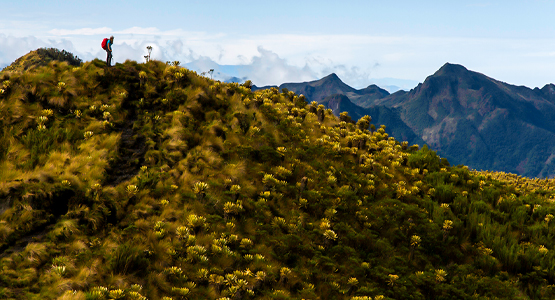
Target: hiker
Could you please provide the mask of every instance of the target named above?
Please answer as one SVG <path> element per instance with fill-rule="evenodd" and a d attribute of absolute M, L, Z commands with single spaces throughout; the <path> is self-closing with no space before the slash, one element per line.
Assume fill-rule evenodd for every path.
<path fill-rule="evenodd" d="M 105 48 L 103 47 L 106 51 L 107 53 L 107 57 L 106 62 L 109 67 L 111 66 L 112 54 L 112 48 L 113 44 L 114 36 L 112 36 L 108 39 L 106 39 L 106 46 Z"/>

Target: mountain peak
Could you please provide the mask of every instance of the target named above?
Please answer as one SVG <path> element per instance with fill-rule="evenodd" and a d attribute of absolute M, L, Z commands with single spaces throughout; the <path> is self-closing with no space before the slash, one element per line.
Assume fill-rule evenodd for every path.
<path fill-rule="evenodd" d="M 459 75 L 465 73 L 470 71 L 465 67 L 458 64 L 446 63 L 433 75 Z"/>
<path fill-rule="evenodd" d="M 340 78 L 334 73 L 332 73 L 322 78 L 323 79 L 327 79 L 340 80 Z"/>
<path fill-rule="evenodd" d="M 545 92 L 543 93 L 551 94 L 551 95 L 555 94 L 555 85 L 551 83 L 550 84 L 546 84 L 541 90 Z"/>
<path fill-rule="evenodd" d="M 365 88 L 358 91 L 358 92 L 362 94 L 363 93 L 378 92 L 384 95 L 381 96 L 384 97 L 390 94 L 387 90 L 383 89 L 375 84 L 371 84 Z"/>
<path fill-rule="evenodd" d="M 343 82 L 334 72 L 320 79 L 311 82 L 295 83 L 285 83 L 279 86 L 279 89 L 287 88 L 287 89 L 299 94 L 303 94 L 309 102 L 314 101 L 320 102 L 326 97 L 330 95 L 336 94 L 340 94 L 355 93 L 356 90 Z"/>
<path fill-rule="evenodd" d="M 334 73 L 332 73 L 316 81 L 317 82 L 323 84 L 323 83 L 327 84 L 334 83 L 343 85 L 347 85 Z"/>

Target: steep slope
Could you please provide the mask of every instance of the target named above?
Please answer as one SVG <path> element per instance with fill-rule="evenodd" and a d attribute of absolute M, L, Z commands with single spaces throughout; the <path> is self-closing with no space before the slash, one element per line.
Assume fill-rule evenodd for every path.
<path fill-rule="evenodd" d="M 410 144 L 416 144 L 423 145 L 424 143 L 422 139 L 413 132 L 411 128 L 406 125 L 401 119 L 399 113 L 394 109 L 383 106 L 375 106 L 368 108 L 363 108 L 352 103 L 350 99 L 346 96 L 337 94 L 324 98 L 321 102 L 326 108 L 331 109 L 334 115 L 338 116 L 345 111 L 355 122 L 366 115 L 371 116 L 372 122 L 376 124 L 386 124 L 386 132 L 398 140 L 406 141 Z"/>
<path fill-rule="evenodd" d="M 341 94 L 336 94 L 329 96 L 325 97 L 320 103 L 324 105 L 326 108 L 331 109 L 334 115 L 339 116 L 341 112 L 347 112 L 353 120 L 358 120 L 364 116 L 368 114 L 366 110 L 352 103 L 349 98 L 345 95 Z"/>
<path fill-rule="evenodd" d="M 402 119 L 431 147 L 452 161 L 478 169 L 498 170 L 530 176 L 542 177 L 555 175 L 555 169 L 551 157 L 555 150 L 555 106 L 548 86 L 541 90 L 515 86 L 497 81 L 482 74 L 470 71 L 460 65 L 446 64 L 423 83 L 408 93 L 396 93 L 376 101 L 374 105 L 383 105 L 400 109 Z"/>
<path fill-rule="evenodd" d="M 517 298 L 553 299 L 555 278 L 554 204 L 555 182 L 551 180 L 530 180 L 505 174 L 472 172 L 465 167 L 454 167 L 426 147 L 410 146 L 389 136 L 382 127 L 371 133 L 369 117 L 363 116 L 356 124 L 339 120 L 326 108 L 291 92 L 279 92 L 276 88 L 252 92 L 247 86 L 216 82 L 186 69 L 154 61 L 144 64 L 128 61 L 108 69 L 100 59 L 75 67 L 54 61 L 45 66 L 0 73 L 0 251 L 0 299 L 424 299 Z"/>

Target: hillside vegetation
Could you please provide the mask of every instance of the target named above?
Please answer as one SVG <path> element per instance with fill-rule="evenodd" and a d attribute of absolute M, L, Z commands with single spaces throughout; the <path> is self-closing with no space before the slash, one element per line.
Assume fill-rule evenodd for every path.
<path fill-rule="evenodd" d="M 76 66 L 57 61 L 25 71 L 16 70 L 0 72 L 0 299 L 474 299 L 553 299 L 555 295 L 555 232 L 554 181 L 529 179 L 509 174 L 472 171 L 463 166 L 453 166 L 426 147 L 411 146 L 386 135 L 383 125 L 369 131 L 371 120 L 367 115 L 354 124 L 345 113 L 339 119 L 321 105 L 306 102 L 302 95 L 270 89 L 251 92 L 249 82 L 242 85 L 219 83 L 174 64 L 151 61 L 145 64 L 129 61 L 108 69 L 99 59 Z"/>

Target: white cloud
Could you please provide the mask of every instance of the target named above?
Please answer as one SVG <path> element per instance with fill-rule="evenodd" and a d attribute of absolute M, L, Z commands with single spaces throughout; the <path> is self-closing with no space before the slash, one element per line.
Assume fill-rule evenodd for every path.
<path fill-rule="evenodd" d="M 33 50 L 43 47 L 52 47 L 66 50 L 70 52 L 76 52 L 71 41 L 63 39 L 58 41 L 52 40 L 45 41 L 32 36 L 28 37 L 21 37 L 7 36 L 3 34 L 0 34 L 0 65 L 9 65 L 18 58 Z"/>
<path fill-rule="evenodd" d="M 72 30 L 60 29 L 54 29 L 49 31 L 50 34 L 57 36 L 79 35 L 95 35 L 106 34 L 110 34 L 114 31 L 110 28 L 106 27 L 102 27 L 100 28 L 84 28 Z"/>
<path fill-rule="evenodd" d="M 184 33 L 180 30 L 162 31 L 155 27 L 144 28 L 140 27 L 132 27 L 127 29 L 121 30 L 114 30 L 108 27 L 101 27 L 99 28 L 82 28 L 69 30 L 65 29 L 53 29 L 47 32 L 53 35 L 59 36 L 80 35 L 93 35 L 110 34 L 149 35 L 157 35 L 174 36 L 179 35 Z"/>
<path fill-rule="evenodd" d="M 281 58 L 275 53 L 258 46 L 258 51 L 259 55 L 253 57 L 247 67 L 244 76 L 249 78 L 256 84 L 260 86 L 273 84 L 278 85 L 285 82 L 299 82 L 313 80 L 317 76 L 311 68 L 307 66 L 303 68 L 289 64 L 285 59 Z"/>
<path fill-rule="evenodd" d="M 356 67 L 348 67 L 344 65 L 335 64 L 331 61 L 323 61 L 315 59 L 308 60 L 304 66 L 299 66 L 289 63 L 286 59 L 282 58 L 276 53 L 258 46 L 258 54 L 243 64 L 237 65 L 221 65 L 210 58 L 203 56 L 187 64 L 187 67 L 199 72 L 207 71 L 210 69 L 215 69 L 214 79 L 227 80 L 232 77 L 238 78 L 242 80 L 251 79 L 256 86 L 277 85 L 288 82 L 302 82 L 315 80 L 335 72 L 339 77 L 347 83 L 356 87 L 365 87 L 370 84 L 369 73 L 363 72 Z"/>

